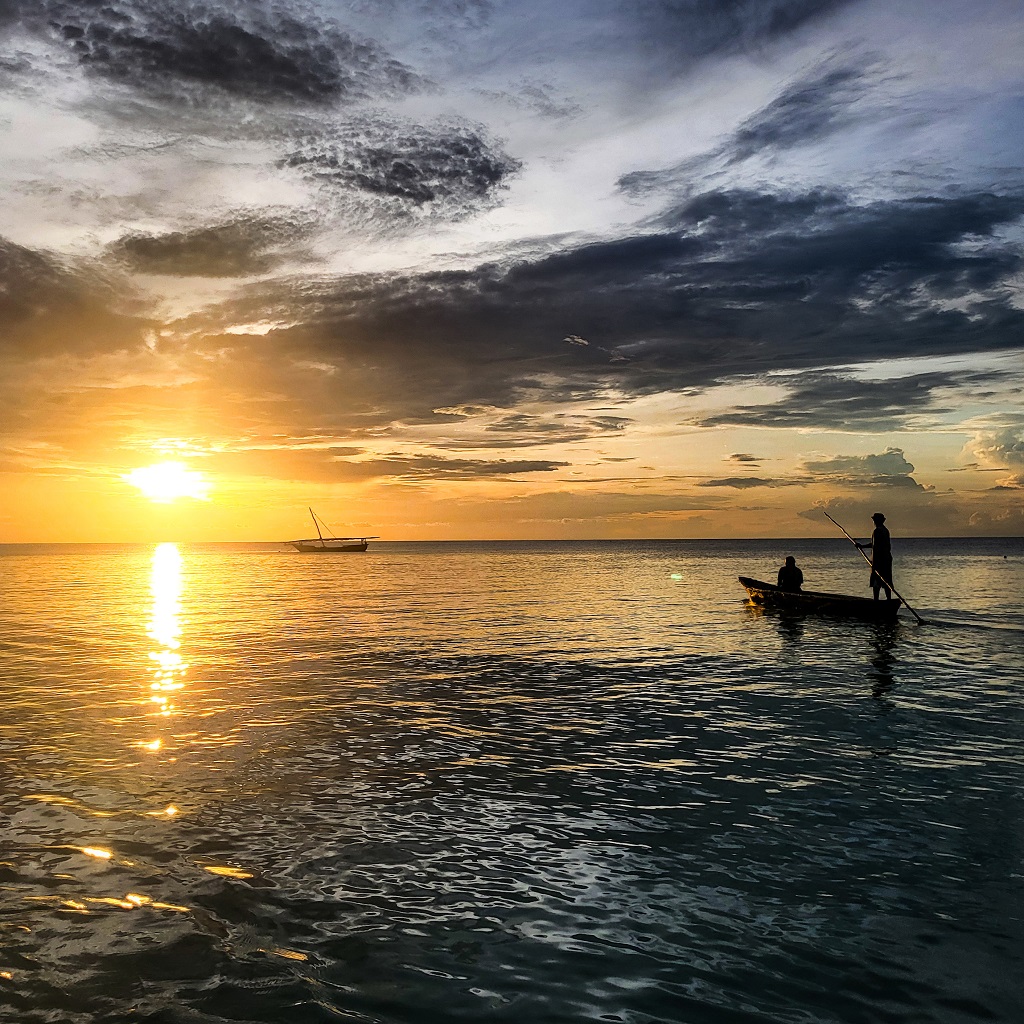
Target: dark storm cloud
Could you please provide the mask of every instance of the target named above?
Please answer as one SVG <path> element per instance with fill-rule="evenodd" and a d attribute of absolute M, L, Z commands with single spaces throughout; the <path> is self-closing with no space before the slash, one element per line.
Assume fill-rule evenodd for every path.
<path fill-rule="evenodd" d="M 283 161 L 285 166 L 296 168 L 309 178 L 335 191 L 360 193 L 390 202 L 391 209 L 432 209 L 453 218 L 488 204 L 511 175 L 520 169 L 520 163 L 483 138 L 480 132 L 467 126 L 440 125 L 387 125 L 376 122 L 339 128 L 334 134 L 308 135 Z"/>
<path fill-rule="evenodd" d="M 64 264 L 55 256 L 16 245 L 0 237 L 0 354 L 14 359 L 52 352 L 114 351 L 141 344 L 145 332 L 153 323 L 119 311 L 125 300 L 113 283 L 94 272 Z"/>
<path fill-rule="evenodd" d="M 745 426 L 837 430 L 884 431 L 902 429 L 914 415 L 926 412 L 933 416 L 949 411 L 952 407 L 938 404 L 936 391 L 960 389 L 999 378 L 1004 375 L 963 372 L 931 372 L 884 380 L 866 380 L 835 372 L 811 371 L 777 382 L 786 384 L 791 390 L 784 400 L 762 405 L 738 405 L 726 412 L 696 419 L 694 423 L 701 426 Z"/>
<path fill-rule="evenodd" d="M 843 61 L 833 57 L 818 64 L 804 76 L 787 86 L 775 99 L 748 118 L 718 148 L 668 168 L 650 171 L 638 171 L 622 176 L 618 182 L 619 188 L 629 194 L 638 195 L 657 190 L 688 188 L 699 177 L 714 167 L 737 163 L 758 155 L 769 156 L 804 145 L 821 142 L 865 115 L 858 105 L 879 80 L 879 68 L 874 58 L 866 57 L 856 61 Z"/>
<path fill-rule="evenodd" d="M 1016 348 L 1024 334 L 1024 312 L 1014 306 L 1009 286 L 1022 263 L 1016 249 L 995 234 L 1024 214 L 1024 198 L 983 194 L 857 204 L 838 193 L 814 191 L 802 194 L 707 193 L 665 215 L 661 232 L 580 246 L 540 258 L 454 271 L 294 282 L 275 294 L 265 286 L 219 311 L 224 323 L 265 319 L 298 321 L 299 326 L 272 334 L 272 346 L 295 359 L 370 363 L 381 369 L 378 400 L 382 411 L 429 420 L 434 409 L 469 404 L 505 407 L 529 393 L 566 401 L 614 391 L 637 394 L 690 389 L 733 377 L 832 364 Z M 903 408 L 922 408 L 935 389 L 964 379 L 925 374 L 859 396 L 839 375 L 800 380 L 823 422 L 834 423 L 850 412 L 862 421 L 896 419 Z M 563 343 L 568 335 L 592 341 L 587 347 Z"/>
<path fill-rule="evenodd" d="M 396 96 L 419 88 L 424 83 L 410 70 L 370 41 L 355 39 L 337 27 L 286 9 L 283 4 L 203 0 L 104 0 L 25 0 L 16 6 L 24 24 L 57 39 L 88 71 L 146 92 L 192 97 L 211 89 L 247 99 L 301 101 L 315 103 L 356 102 L 370 97 Z"/>
<path fill-rule="evenodd" d="M 107 249 L 113 257 L 139 273 L 177 276 L 222 277 L 239 277 L 265 273 L 279 264 L 285 256 L 282 248 L 302 235 L 307 227 L 293 220 L 253 217 L 188 231 L 170 232 L 158 235 L 146 234 L 125 235 Z"/>

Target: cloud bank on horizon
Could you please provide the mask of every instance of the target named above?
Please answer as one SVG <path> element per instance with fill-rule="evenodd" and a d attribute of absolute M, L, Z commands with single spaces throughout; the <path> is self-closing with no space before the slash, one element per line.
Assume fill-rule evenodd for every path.
<path fill-rule="evenodd" d="M 103 483 L 148 448 L 172 445 L 236 481 L 274 481 L 279 499 L 337 486 L 374 523 L 401 498 L 392 530 L 492 534 L 495 520 L 524 535 L 656 535 L 741 533 L 754 495 L 768 533 L 801 533 L 819 505 L 861 516 L 883 501 L 923 533 L 1022 532 L 1024 178 L 1024 9 L 1003 0 L 883 3 L 878 0 L 488 0 L 259 0 L 0 0 L 0 472 L 31 494 L 31 480 Z M 25 534 L 19 512 L 0 509 L 0 533 Z"/>

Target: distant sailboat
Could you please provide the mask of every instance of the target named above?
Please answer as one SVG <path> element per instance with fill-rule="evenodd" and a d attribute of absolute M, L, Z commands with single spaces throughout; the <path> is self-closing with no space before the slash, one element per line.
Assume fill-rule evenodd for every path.
<path fill-rule="evenodd" d="M 317 538 L 295 540 L 288 543 L 298 551 L 304 553 L 366 552 L 368 545 L 368 540 L 377 538 L 368 536 L 358 537 L 337 537 L 332 534 L 329 527 L 309 508 L 310 513 L 318 534 Z M 323 535 L 326 530 L 327 536 Z"/>

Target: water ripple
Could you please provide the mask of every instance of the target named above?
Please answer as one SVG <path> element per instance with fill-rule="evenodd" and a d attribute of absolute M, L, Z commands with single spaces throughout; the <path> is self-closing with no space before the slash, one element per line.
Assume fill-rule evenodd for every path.
<path fill-rule="evenodd" d="M 8 821 L 0 864 L 0 1010 L 17 1022 L 441 1021 L 829 1022 L 1015 1020 L 1024 926 L 1019 836 L 1024 658 L 999 594 L 1024 581 L 1024 557 L 997 560 L 979 548 L 970 597 L 940 589 L 945 550 L 924 548 L 902 571 L 938 607 L 960 605 L 958 628 L 885 627 L 755 614 L 721 586 L 770 550 L 757 544 L 693 552 L 682 546 L 383 547 L 372 557 L 324 562 L 265 549 L 51 551 L 0 555 L 0 662 L 6 714 L 0 726 L 0 809 Z M 816 548 L 800 561 L 818 575 L 847 571 Z"/>

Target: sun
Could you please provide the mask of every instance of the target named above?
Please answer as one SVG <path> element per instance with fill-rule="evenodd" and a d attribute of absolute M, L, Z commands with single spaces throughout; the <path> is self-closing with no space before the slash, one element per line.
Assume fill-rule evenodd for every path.
<path fill-rule="evenodd" d="M 158 464 L 138 468 L 122 476 L 123 480 L 137 488 L 152 501 L 162 503 L 169 503 L 182 498 L 206 500 L 211 485 L 203 474 L 189 468 L 181 462 L 166 461 Z"/>

